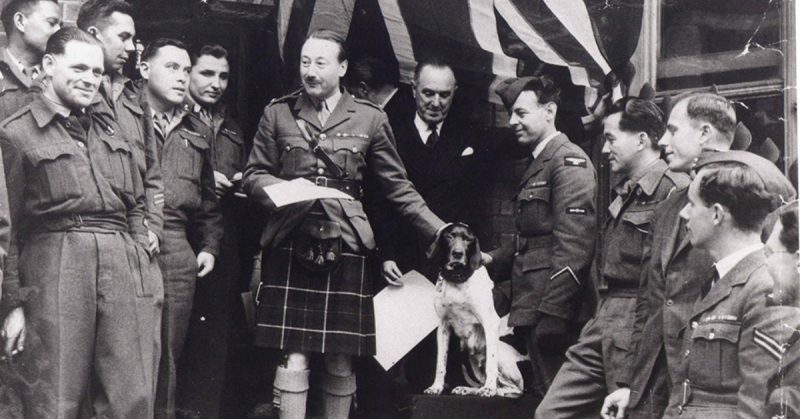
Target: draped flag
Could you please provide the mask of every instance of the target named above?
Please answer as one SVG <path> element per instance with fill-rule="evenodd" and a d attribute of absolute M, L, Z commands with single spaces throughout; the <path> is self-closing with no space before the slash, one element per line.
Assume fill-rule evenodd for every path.
<path fill-rule="evenodd" d="M 642 22 L 643 0 L 317 0 L 279 0 L 277 17 L 278 41 L 287 68 L 296 69 L 301 41 L 309 31 L 322 27 L 331 28 L 348 36 L 350 50 L 397 62 L 402 82 L 410 82 L 417 62 L 427 56 L 435 54 L 453 65 L 461 83 L 485 87 L 487 101 L 500 102 L 492 93 L 495 85 L 504 78 L 533 74 L 530 69 L 545 66 L 561 67 L 567 70 L 572 84 L 584 88 L 584 104 L 589 110 L 597 104 L 599 96 L 608 93 L 620 82 L 628 83 L 632 75 L 629 61 L 637 45 Z"/>

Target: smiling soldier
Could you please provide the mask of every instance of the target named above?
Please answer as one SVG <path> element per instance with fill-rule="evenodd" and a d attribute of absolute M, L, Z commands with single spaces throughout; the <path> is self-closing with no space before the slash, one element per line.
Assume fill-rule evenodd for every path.
<path fill-rule="evenodd" d="M 372 176 L 378 185 L 377 191 L 424 237 L 431 238 L 444 223 L 432 213 L 408 179 L 392 142 L 392 132 L 386 116 L 377 106 L 343 93 L 339 84 L 348 64 L 342 36 L 330 30 L 319 30 L 310 34 L 302 47 L 300 69 L 304 89 L 272 102 L 265 108 L 245 172 L 244 187 L 251 199 L 271 213 L 261 240 L 264 249 L 256 331 L 256 344 L 283 350 L 284 358 L 276 373 L 274 385 L 280 396 L 280 418 L 304 418 L 309 384 L 309 361 L 311 354 L 323 354 L 325 370 L 321 382 L 325 417 L 347 418 L 356 388 L 352 357 L 375 354 L 375 331 L 371 290 L 373 277 L 366 255 L 375 247 L 375 240 L 361 202 L 362 181 Z M 353 199 L 324 199 L 302 202 L 278 208 L 263 188 L 283 181 L 303 177 L 321 186 L 338 189 Z"/>
<path fill-rule="evenodd" d="M 3 335 L 23 351 L 24 335 L 30 339 L 22 354 L 30 388 L 25 389 L 25 417 L 83 418 L 87 400 L 96 417 L 150 417 L 152 413 L 152 364 L 138 355 L 138 348 L 150 344 L 150 336 L 141 337 L 131 321 L 137 318 L 137 300 L 156 289 L 151 276 L 142 274 L 142 261 L 147 259 L 147 232 L 144 226 L 144 193 L 128 143 L 118 136 L 113 114 L 86 111 L 97 93 L 103 71 L 102 47 L 94 37 L 76 27 L 60 29 L 48 40 L 42 67 L 49 81 L 42 93 L 35 94 L 31 103 L 4 121 L 0 129 L 0 138 L 6 170 L 13 226 L 3 300 L 16 307 L 5 321 Z"/>

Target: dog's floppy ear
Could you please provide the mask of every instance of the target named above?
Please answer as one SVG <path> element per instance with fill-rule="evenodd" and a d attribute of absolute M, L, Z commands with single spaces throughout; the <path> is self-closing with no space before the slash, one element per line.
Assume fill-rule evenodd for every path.
<path fill-rule="evenodd" d="M 433 259 L 439 253 L 440 241 L 442 233 L 451 226 L 454 224 L 452 223 L 447 223 L 437 230 L 429 247 L 426 253 L 426 257 L 429 259 Z"/>
<path fill-rule="evenodd" d="M 474 235 L 470 251 L 472 252 L 470 256 L 469 265 L 470 265 L 470 269 L 474 271 L 478 270 L 481 266 L 481 262 L 482 260 L 480 247 L 478 238 Z"/>

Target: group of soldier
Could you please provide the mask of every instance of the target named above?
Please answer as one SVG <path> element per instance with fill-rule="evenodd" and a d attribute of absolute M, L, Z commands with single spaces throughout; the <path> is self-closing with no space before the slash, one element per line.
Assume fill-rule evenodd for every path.
<path fill-rule="evenodd" d="M 797 204 L 794 187 L 772 163 L 745 151 L 729 150 L 738 131 L 733 104 L 715 93 L 681 95 L 664 111 L 649 98 L 624 97 L 603 114 L 603 151 L 617 180 L 605 225 L 597 229 L 597 174 L 589 156 L 556 127 L 561 91 L 549 76 L 508 79 L 495 90 L 508 111 L 510 130 L 469 125 L 451 111 L 458 85 L 453 68 L 436 57 L 419 61 L 408 95 L 381 61 L 365 58 L 349 62 L 343 35 L 325 29 L 312 32 L 302 46 L 300 68 L 302 88 L 266 105 L 249 152 L 240 129 L 220 103 L 231 75 L 226 50 L 215 44 L 192 50 L 176 39 L 156 39 L 143 50 L 138 64 L 141 80 L 129 80 L 121 70 L 135 54 L 133 8 L 124 0 L 89 0 L 82 5 L 76 27 L 61 27 L 59 6 L 51 0 L 10 0 L 0 15 L 9 40 L 1 61 L 0 140 L 4 179 L 0 184 L 0 249 L 3 253 L 1 313 L 4 357 L 20 378 L 10 384 L 23 400 L 25 417 L 175 417 L 178 395 L 191 392 L 205 401 L 219 399 L 234 285 L 248 270 L 242 237 L 253 226 L 262 226 L 257 259 L 253 343 L 281 352 L 273 383 L 281 418 L 306 418 L 310 382 L 319 386 L 323 417 L 348 418 L 358 389 L 359 407 L 378 415 L 394 404 L 393 387 L 417 392 L 432 382 L 434 352 L 428 341 L 389 374 L 374 369 L 375 337 L 372 296 L 381 285 L 402 286 L 402 275 L 413 268 L 435 282 L 438 267 L 424 256 L 429 243 L 449 220 L 481 225 L 473 203 L 486 192 L 496 161 L 521 155 L 529 160 L 513 200 L 516 235 L 480 258 L 496 275 L 495 301 L 527 351 L 532 371 L 529 391 L 543 398 L 535 417 L 759 417 L 798 414 L 798 341 Z M 351 199 L 321 199 L 278 205 L 270 186 L 298 178 L 341 192 Z M 263 226 L 243 222 L 250 209 L 263 215 Z M 200 415 L 219 416 L 219 405 Z M 178 369 L 187 358 L 196 364 Z"/>

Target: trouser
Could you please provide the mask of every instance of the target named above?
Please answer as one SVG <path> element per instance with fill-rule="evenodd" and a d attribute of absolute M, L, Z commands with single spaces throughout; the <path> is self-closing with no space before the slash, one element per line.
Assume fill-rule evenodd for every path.
<path fill-rule="evenodd" d="M 19 270 L 21 281 L 32 292 L 25 306 L 28 336 L 22 359 L 27 385 L 24 390 L 26 418 L 72 418 L 81 417 L 145 418 L 153 416 L 154 368 L 158 355 L 153 349 L 158 348 L 157 321 L 163 294 L 162 284 L 149 268 L 150 259 L 145 250 L 124 232 L 77 230 L 37 234 L 28 238 L 20 255 Z"/>
<path fill-rule="evenodd" d="M 208 419 L 220 417 L 221 402 L 227 370 L 232 311 L 233 304 L 237 302 L 234 290 L 241 274 L 241 260 L 235 230 L 226 228 L 219 256 L 216 261 L 214 270 L 205 277 L 197 280 L 193 306 L 183 354 L 178 364 L 177 381 L 177 407 L 179 415 Z"/>
<path fill-rule="evenodd" d="M 636 298 L 632 295 L 620 297 L 610 296 L 603 301 L 596 316 L 588 322 L 582 331 L 577 343 L 569 348 L 566 354 L 566 361 L 561 367 L 536 411 L 536 418 L 583 417 L 598 416 L 605 397 L 618 388 L 616 378 L 625 365 L 627 358 L 635 311 Z"/>
<path fill-rule="evenodd" d="M 192 308 L 198 268 L 195 254 L 191 247 L 183 230 L 174 230 L 164 229 L 164 241 L 161 246 L 161 252 L 158 258 L 164 280 L 164 304 L 161 335 L 162 343 L 162 354 L 159 368 L 156 401 L 156 418 L 175 418 L 176 388 L 176 367 L 184 345 Z"/>
<path fill-rule="evenodd" d="M 535 326 L 519 326 L 515 327 L 515 333 L 524 339 L 530 360 L 533 372 L 532 377 L 533 382 L 532 387 L 533 392 L 539 396 L 544 396 L 561 366 L 566 359 L 565 354 L 570 345 L 575 342 L 579 331 L 579 325 L 570 323 L 563 337 L 555 341 L 548 339 L 542 339 L 537 335 Z"/>

